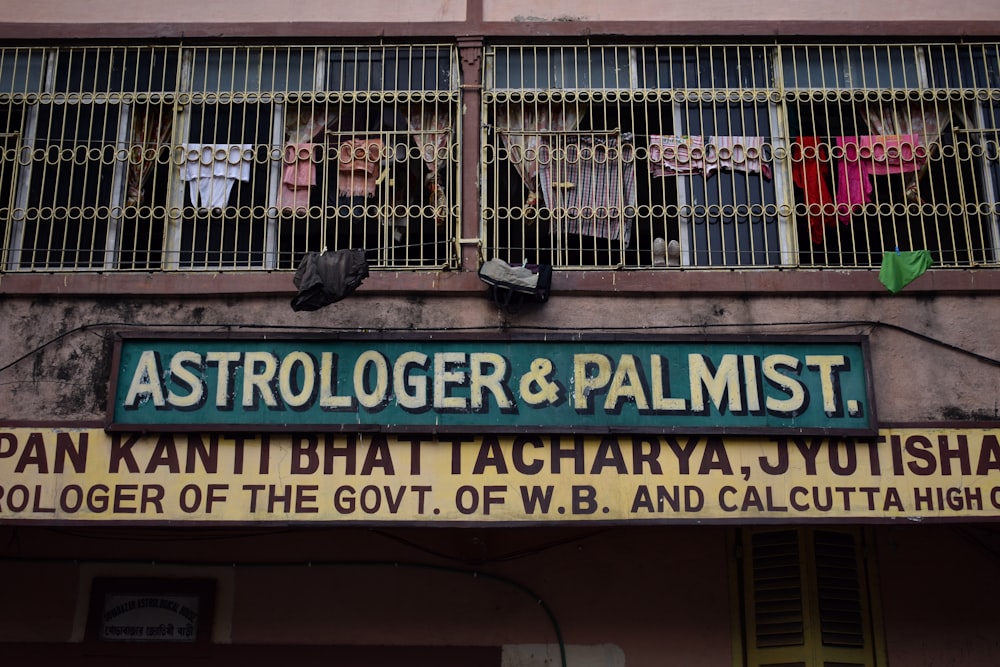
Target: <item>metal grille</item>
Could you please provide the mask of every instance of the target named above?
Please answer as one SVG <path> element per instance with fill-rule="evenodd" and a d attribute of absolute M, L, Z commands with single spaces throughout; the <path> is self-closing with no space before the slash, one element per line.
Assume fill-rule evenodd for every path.
<path fill-rule="evenodd" d="M 1000 213 L 1000 44 L 669 45 L 493 46 L 486 51 L 481 172 L 485 254 L 510 260 L 550 263 L 567 268 L 833 267 L 866 269 L 879 266 L 886 251 L 930 250 L 936 267 L 995 266 L 1000 260 L 997 224 Z M 628 236 L 603 233 L 616 225 L 608 209 L 592 215 L 609 224 L 594 224 L 567 234 L 565 219 L 573 214 L 568 198 L 554 199 L 545 173 L 581 171 L 579 156 L 558 148 L 608 134 L 618 137 L 629 149 L 593 167 L 607 178 L 623 177 L 622 191 L 634 193 L 634 202 L 625 201 Z M 564 180 L 563 193 L 577 185 Z"/>
<path fill-rule="evenodd" d="M 1000 44 L 866 44 L 490 46 L 485 57 L 480 173 L 460 176 L 458 55 L 453 45 L 0 48 L 0 218 L 4 224 L 2 270 L 292 270 L 305 251 L 364 246 L 374 269 L 454 268 L 461 184 L 480 187 L 484 254 L 571 268 L 878 267 L 885 252 L 929 249 L 936 267 L 996 266 L 1000 260 Z"/>
<path fill-rule="evenodd" d="M 459 133 L 456 50 L 448 45 L 355 46 L 2 48 L 0 54 L 0 134 L 4 141 L 0 177 L 0 214 L 4 223 L 3 270 L 207 270 L 294 269 L 304 252 L 362 246 L 373 269 L 447 268 L 454 265 Z"/>

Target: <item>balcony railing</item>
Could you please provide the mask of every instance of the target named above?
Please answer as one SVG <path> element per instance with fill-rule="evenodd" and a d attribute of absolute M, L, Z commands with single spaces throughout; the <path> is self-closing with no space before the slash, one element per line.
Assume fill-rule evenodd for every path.
<path fill-rule="evenodd" d="M 551 263 L 569 268 L 878 267 L 885 251 L 929 249 L 937 267 L 996 266 L 1000 261 L 997 229 L 1000 187 L 1000 52 L 997 44 L 791 45 L 692 46 L 668 45 L 568 46 L 506 45 L 489 48 L 484 86 L 482 154 L 482 212 L 486 252 L 509 260 Z"/>
<path fill-rule="evenodd" d="M 455 48 L 441 45 L 400 46 L 0 48 L 0 137 L 4 141 L 0 177 L 0 202 L 4 223 L 3 268 L 8 271 L 293 269 L 305 251 L 364 247 L 373 268 L 445 268 L 453 265 L 457 194 L 458 92 Z"/>
<path fill-rule="evenodd" d="M 930 250 L 937 268 L 1000 266 L 1000 44 L 844 44 L 726 45 L 489 45 L 484 56 L 480 137 L 461 137 L 462 97 L 455 45 L 0 47 L 0 212 L 3 271 L 294 270 L 305 251 L 361 246 L 374 270 L 446 269 L 458 267 L 459 220 L 462 189 L 479 193 L 479 228 L 482 255 L 576 269 L 873 268 L 889 250 Z M 479 165 L 460 164 L 462 140 L 479 142 Z"/>

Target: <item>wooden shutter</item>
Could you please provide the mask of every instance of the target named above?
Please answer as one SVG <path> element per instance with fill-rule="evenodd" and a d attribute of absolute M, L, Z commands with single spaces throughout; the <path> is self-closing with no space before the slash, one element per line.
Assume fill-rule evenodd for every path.
<path fill-rule="evenodd" d="M 859 531 L 851 529 L 786 528 L 782 529 L 749 529 L 744 531 L 743 578 L 744 591 L 746 664 L 751 667 L 876 667 L 867 586 L 865 581 Z"/>

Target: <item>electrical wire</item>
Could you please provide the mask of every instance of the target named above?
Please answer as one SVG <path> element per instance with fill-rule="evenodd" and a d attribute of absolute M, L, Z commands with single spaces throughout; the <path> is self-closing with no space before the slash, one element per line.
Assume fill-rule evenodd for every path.
<path fill-rule="evenodd" d="M 349 560 L 339 561 L 335 560 L 305 561 L 298 560 L 257 562 L 249 561 L 171 561 L 159 560 L 151 561 L 131 559 L 93 560 L 83 560 L 67 558 L 22 558 L 0 557 L 0 563 L 65 564 L 79 565 L 92 564 L 124 566 L 149 565 L 160 567 L 225 567 L 250 569 L 263 568 L 361 568 L 366 567 L 399 569 L 407 568 L 467 576 L 502 584 L 520 592 L 531 598 L 544 612 L 552 628 L 559 649 L 561 667 L 568 667 L 566 649 L 561 627 L 552 609 L 540 596 L 527 586 L 513 579 L 483 571 L 405 561 Z"/>
<path fill-rule="evenodd" d="M 77 333 L 102 329 L 127 328 L 153 329 L 158 328 L 216 329 L 222 331 L 261 329 L 280 331 L 318 331 L 344 333 L 405 332 L 409 333 L 430 332 L 490 331 L 497 328 L 493 325 L 458 327 L 392 327 L 345 329 L 315 326 L 225 323 L 202 324 L 180 323 L 141 323 L 120 322 L 97 322 L 80 325 L 62 332 L 0 367 L 1 374 L 64 339 Z M 873 330 L 881 328 L 892 330 L 971 358 L 994 367 L 1000 367 L 1000 360 L 990 357 L 900 325 L 876 320 L 828 320 L 811 322 L 793 321 L 758 323 L 700 323 L 606 328 L 592 333 L 675 331 L 674 330 L 700 330 L 704 336 L 706 329 L 801 327 L 810 329 L 823 328 L 868 327 Z M 561 629 L 550 607 L 532 590 L 516 581 L 500 576 L 471 569 L 397 561 L 274 561 L 266 563 L 243 562 L 230 564 L 234 567 L 401 567 L 433 570 L 483 578 L 507 585 L 533 598 L 543 610 L 550 622 L 557 639 L 562 667 L 567 667 L 566 651 Z M 513 330 L 578 333 L 579 331 L 566 327 L 516 325 L 506 325 L 505 331 Z M 380 534 L 436 557 L 455 560 L 459 559 L 427 549 L 410 541 L 383 531 L 376 531 Z M 208 562 L 178 562 L 156 561 L 160 565 L 217 567 L 228 563 Z M 488 562 L 498 562 L 522 557 L 536 551 L 515 552 Z M 42 562 L 77 563 L 82 562 L 72 559 L 41 559 Z M 21 558 L 0 557 L 0 562 L 24 562 Z M 112 561 L 116 564 L 145 563 L 145 561 Z M 556 546 L 577 539 L 572 538 L 549 546 Z"/>
<path fill-rule="evenodd" d="M 315 326 L 236 323 L 193 324 L 189 323 L 144 323 L 120 322 L 98 322 L 80 325 L 59 334 L 35 347 L 0 367 L 2 373 L 58 342 L 76 333 L 98 329 L 132 328 L 153 329 L 175 328 L 228 331 L 239 330 L 255 330 L 348 333 L 399 333 L 492 331 L 498 329 L 496 325 L 457 327 L 378 327 L 338 328 Z M 706 330 L 789 327 L 801 327 L 811 329 L 822 328 L 869 327 L 873 329 L 883 328 L 893 330 L 968 357 L 995 367 L 1000 367 L 1000 359 L 990 357 L 900 325 L 876 320 L 829 320 L 808 322 L 790 321 L 755 323 L 698 323 L 663 325 L 643 325 L 594 329 L 590 333 L 596 334 L 621 332 L 626 333 L 689 330 L 700 330 L 702 335 L 707 335 Z M 503 331 L 537 331 L 579 334 L 579 330 L 569 327 L 505 324 Z"/>
<path fill-rule="evenodd" d="M 127 528 L 127 536 L 123 536 L 121 529 L 111 528 L 104 531 L 96 527 L 76 528 L 61 526 L 42 526 L 38 528 L 56 535 L 77 539 L 114 542 L 119 542 L 124 539 L 132 543 L 187 542 L 212 542 L 298 535 L 314 530 L 294 527 L 280 527 L 242 530 L 228 529 L 221 532 L 215 529 L 181 529 L 176 526 L 166 529 L 143 529 L 133 526 Z M 540 555 L 550 550 L 583 541 L 609 532 L 616 529 L 606 527 L 512 551 L 495 556 L 473 560 L 465 559 L 433 549 L 381 528 L 365 528 L 369 533 L 405 546 L 423 554 L 468 567 L 492 565 Z M 11 541 L 15 540 L 17 532 L 15 526 L 11 533 Z"/>
<path fill-rule="evenodd" d="M 374 533 L 429 555 L 459 563 L 466 566 L 496 564 L 539 555 L 549 550 L 570 544 L 577 543 L 595 536 L 604 534 L 615 529 L 607 528 L 589 532 L 583 535 L 577 535 L 514 551 L 501 555 L 472 562 L 444 554 L 382 529 L 369 529 Z"/>

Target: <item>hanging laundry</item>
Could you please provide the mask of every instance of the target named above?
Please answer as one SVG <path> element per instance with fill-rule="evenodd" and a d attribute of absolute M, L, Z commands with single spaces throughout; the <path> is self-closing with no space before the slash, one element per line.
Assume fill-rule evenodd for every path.
<path fill-rule="evenodd" d="M 253 155 L 252 144 L 211 144 L 190 143 L 183 145 L 183 163 L 181 169 L 181 179 L 188 182 L 191 200 L 194 205 L 209 208 L 221 208 L 226 206 L 233 186 L 237 180 L 246 182 L 250 180 L 251 164 Z"/>
<path fill-rule="evenodd" d="M 919 143 L 919 137 L 914 134 L 852 137 L 837 137 L 837 144 L 842 150 L 842 157 L 837 160 L 837 193 L 836 197 L 838 216 L 842 223 L 848 224 L 852 215 L 861 211 L 864 206 L 872 201 L 873 186 L 870 177 L 874 175 L 900 174 L 918 171 L 927 160 L 927 148 Z"/>
<path fill-rule="evenodd" d="M 948 106 L 916 104 L 911 106 L 907 105 L 888 104 L 884 105 L 873 105 L 867 108 L 865 115 L 869 128 L 874 135 L 917 135 L 916 145 L 929 149 L 940 141 L 941 133 L 950 124 L 951 112 Z"/>
<path fill-rule="evenodd" d="M 654 135 L 649 135 L 648 158 L 648 163 L 651 174 L 657 177 L 698 174 L 705 172 L 705 152 L 704 141 L 701 136 L 679 135 Z"/>
<path fill-rule="evenodd" d="M 510 162 L 522 179 L 528 192 L 525 198 L 525 209 L 537 205 L 538 195 L 539 149 L 544 137 L 547 133 L 557 133 L 572 132 L 578 129 L 584 116 L 585 107 L 581 104 L 573 103 L 563 105 L 553 104 L 523 107 L 512 105 L 502 106 L 497 113 L 497 123 L 498 133 L 508 153 Z"/>
<path fill-rule="evenodd" d="M 160 147 L 169 144 L 173 118 L 161 107 L 139 107 L 135 110 L 130 132 L 132 145 L 129 152 L 129 162 L 126 191 L 126 206 L 141 206 L 145 201 L 144 191 L 145 185 L 156 166 Z"/>
<path fill-rule="evenodd" d="M 426 166 L 425 181 L 430 199 L 430 204 L 437 224 L 443 224 L 447 218 L 449 203 L 448 195 L 440 179 L 441 168 L 448 163 L 448 158 L 451 148 L 453 131 L 452 127 L 451 112 L 448 107 L 430 107 L 425 104 L 419 103 L 410 107 L 407 114 L 407 122 L 411 136 L 420 149 L 421 157 Z"/>
<path fill-rule="evenodd" d="M 880 282 L 893 294 L 897 293 L 914 280 L 925 273 L 929 269 L 933 262 L 930 252 L 926 250 L 897 252 L 886 252 L 883 257 L 883 261 L 880 268 L 879 277 Z"/>
<path fill-rule="evenodd" d="M 719 169 L 725 169 L 742 171 L 748 173 L 761 173 L 766 179 L 771 179 L 771 168 L 762 158 L 766 138 L 758 136 L 737 136 L 715 135 L 709 137 L 706 149 L 705 161 L 706 177 L 711 176 L 713 172 Z"/>
<path fill-rule="evenodd" d="M 304 104 L 291 107 L 285 118 L 285 126 L 286 142 L 290 145 L 300 144 L 315 141 L 317 136 L 331 125 L 337 123 L 340 117 L 340 106 L 327 104 L 313 106 Z"/>
<path fill-rule="evenodd" d="M 359 138 L 343 142 L 338 148 L 338 195 L 353 197 L 358 196 L 368 197 L 374 194 L 379 183 L 384 176 L 380 172 L 384 144 L 381 139 L 363 139 Z"/>
<path fill-rule="evenodd" d="M 317 137 L 332 124 L 338 122 L 341 110 L 339 105 L 325 103 L 291 105 L 285 117 L 285 147 L 283 153 L 283 160 L 281 184 L 278 195 L 278 206 L 280 211 L 301 214 L 308 209 L 312 186 L 317 182 L 315 152 Z"/>
<path fill-rule="evenodd" d="M 898 135 L 915 134 L 918 138 L 917 145 L 925 149 L 929 157 L 939 143 L 943 132 L 951 122 L 952 113 L 949 105 L 931 105 L 923 104 L 901 105 L 896 103 L 872 105 L 867 108 L 865 115 L 869 127 L 874 135 Z M 921 170 L 906 175 L 906 199 L 911 202 L 923 203 L 920 193 L 920 179 L 927 169 L 927 162 Z"/>
<path fill-rule="evenodd" d="M 298 214 L 304 214 L 309 206 L 311 187 L 316 184 L 316 167 L 313 157 L 315 144 L 309 143 L 286 145 L 284 153 L 284 168 L 282 173 L 281 186 L 278 195 L 278 208 L 283 211 L 293 211 Z"/>
<path fill-rule="evenodd" d="M 614 240 L 622 239 L 625 245 L 629 244 L 634 207 L 636 203 L 636 188 L 633 150 L 629 135 L 622 135 L 621 140 L 617 137 L 591 136 L 546 137 L 539 147 L 539 177 L 540 189 L 546 206 L 553 210 L 553 219 L 565 223 L 564 232 Z"/>
<path fill-rule="evenodd" d="M 830 171 L 828 146 L 815 136 L 799 136 L 791 146 L 791 167 L 793 183 L 802 190 L 809 223 L 811 240 L 815 244 L 822 244 L 826 227 L 834 228 L 836 223 L 836 206 L 828 185 Z"/>
<path fill-rule="evenodd" d="M 771 179 L 771 167 L 762 159 L 766 138 L 758 136 L 717 135 L 709 136 L 707 140 L 702 136 L 690 135 L 653 135 L 649 136 L 648 163 L 652 176 L 670 176 L 704 174 L 708 178 L 721 169 L 735 170 L 747 173 L 759 173 Z"/>
<path fill-rule="evenodd" d="M 905 173 L 919 170 L 926 161 L 928 154 L 927 148 L 920 143 L 919 137 L 915 134 L 893 135 L 863 136 L 858 137 L 858 158 L 862 161 L 871 161 L 870 173 L 874 175 L 884 175 L 894 173 Z"/>

